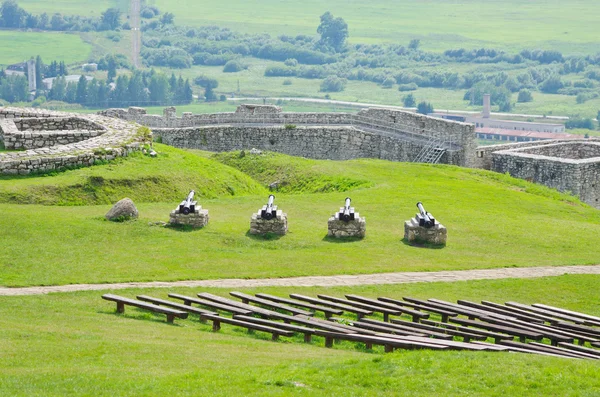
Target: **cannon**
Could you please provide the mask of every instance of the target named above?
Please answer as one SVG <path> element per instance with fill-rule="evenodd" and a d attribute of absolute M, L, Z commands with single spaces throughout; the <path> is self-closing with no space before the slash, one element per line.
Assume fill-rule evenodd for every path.
<path fill-rule="evenodd" d="M 195 207 L 197 203 L 197 201 L 193 201 L 195 193 L 195 191 L 191 190 L 186 199 L 180 203 L 179 208 L 179 213 L 186 215 L 188 215 L 191 213 L 195 213 Z"/>
<path fill-rule="evenodd" d="M 274 200 L 275 196 L 273 195 L 269 195 L 268 203 L 264 206 L 263 207 L 261 211 L 261 218 L 266 220 L 270 220 L 276 217 L 277 213 L 277 206 L 273 205 Z"/>
<path fill-rule="evenodd" d="M 351 203 L 351 199 L 348 197 L 345 199 L 345 203 L 344 207 L 341 207 L 338 216 L 339 219 L 345 222 L 349 222 L 354 220 L 355 219 L 355 215 L 354 208 L 350 207 Z"/>
<path fill-rule="evenodd" d="M 425 210 L 422 203 L 418 201 L 417 205 L 417 209 L 418 207 L 420 213 L 415 217 L 419 220 L 419 226 L 430 228 L 434 226 L 435 226 L 435 220 L 433 216 Z"/>

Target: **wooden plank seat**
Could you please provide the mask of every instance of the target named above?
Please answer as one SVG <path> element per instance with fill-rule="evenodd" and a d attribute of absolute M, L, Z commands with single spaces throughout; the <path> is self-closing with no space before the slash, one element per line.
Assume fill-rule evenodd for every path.
<path fill-rule="evenodd" d="M 249 330 L 253 330 L 260 331 L 272 334 L 272 340 L 276 341 L 281 336 L 291 337 L 294 333 L 293 331 L 285 330 L 278 328 L 263 325 L 252 322 L 244 321 L 237 319 L 225 317 L 220 316 L 212 314 L 201 314 L 200 316 L 202 320 L 207 321 L 213 321 L 213 331 L 217 331 L 220 330 L 220 324 L 223 323 L 229 324 L 245 328 Z"/>
<path fill-rule="evenodd" d="M 403 306 L 410 307 L 416 310 L 425 311 L 437 314 L 442 317 L 442 322 L 447 322 L 449 317 L 455 317 L 458 315 L 457 313 L 441 309 L 433 308 L 429 306 L 421 305 L 417 303 L 413 303 L 385 297 L 379 297 L 378 300 L 385 302 L 394 304 L 399 306 Z"/>
<path fill-rule="evenodd" d="M 258 293 L 254 295 L 260 298 L 269 300 L 280 303 L 302 307 L 306 309 L 312 310 L 316 312 L 323 312 L 325 317 L 328 318 L 334 315 L 339 315 L 343 314 L 343 310 L 333 308 L 324 306 L 315 305 L 301 301 L 271 295 L 262 293 Z"/>
<path fill-rule="evenodd" d="M 572 344 L 563 342 L 560 342 L 557 346 L 571 350 L 573 350 L 588 353 L 600 358 L 600 350 L 595 349 L 577 345 Z"/>
<path fill-rule="evenodd" d="M 484 316 L 484 313 L 470 309 L 462 307 L 457 308 L 453 308 L 446 305 L 442 305 L 434 302 L 408 297 L 403 297 L 403 299 L 411 303 L 415 303 L 428 308 L 432 310 L 436 309 L 440 310 L 449 311 L 457 314 L 465 315 L 470 319 L 474 319 L 479 318 Z M 442 318 L 443 322 L 449 321 L 448 317 L 447 319 Z"/>
<path fill-rule="evenodd" d="M 282 329 L 294 332 L 295 333 L 300 333 L 304 334 L 304 340 L 307 344 L 311 342 L 312 335 L 316 332 L 314 328 L 311 328 L 284 323 L 274 321 L 270 320 L 247 316 L 239 315 L 234 315 L 233 318 L 244 321 Z"/>
<path fill-rule="evenodd" d="M 553 348 L 553 346 L 545 345 L 539 346 L 538 344 L 528 343 L 524 343 L 512 341 L 501 341 L 500 344 L 505 346 L 514 347 L 524 350 L 530 351 L 535 353 L 539 353 L 537 352 L 552 354 L 559 357 L 568 358 L 573 358 L 580 359 L 581 357 L 575 354 L 570 354 L 567 352 L 559 351 L 555 351 L 548 348 Z M 548 347 L 546 348 L 542 346 Z"/>
<path fill-rule="evenodd" d="M 432 343 L 404 340 L 392 337 L 355 334 L 347 334 L 318 330 L 316 330 L 316 335 L 321 336 L 325 338 L 325 346 L 331 348 L 334 340 L 343 340 L 361 342 L 365 344 L 367 349 L 371 349 L 373 345 L 380 345 L 384 346 L 385 352 L 392 352 L 395 348 L 408 349 L 424 349 L 445 350 L 449 347 Z"/>
<path fill-rule="evenodd" d="M 505 302 L 505 305 L 508 306 L 517 308 L 535 313 L 540 314 L 559 319 L 570 321 L 576 324 L 584 324 L 586 320 L 568 315 L 539 308 L 523 304 L 516 302 Z"/>
<path fill-rule="evenodd" d="M 529 330 L 542 333 L 541 334 L 546 338 L 550 340 L 553 346 L 556 346 L 560 342 L 567 342 L 572 343 L 576 339 L 580 339 L 580 341 L 584 341 L 588 339 L 588 337 L 563 330 L 562 330 L 539 324 L 534 324 L 519 320 L 514 320 L 509 322 L 492 318 L 489 318 L 484 321 L 500 325 L 520 328 L 525 330 Z"/>
<path fill-rule="evenodd" d="M 208 293 L 197 293 L 198 297 L 211 301 L 222 304 L 235 307 L 252 312 L 252 313 L 261 315 L 265 318 L 268 318 L 276 312 L 255 306 L 243 303 L 226 298 Z"/>
<path fill-rule="evenodd" d="M 347 299 L 356 301 L 379 307 L 387 308 L 393 310 L 399 310 L 402 314 L 406 314 L 412 317 L 413 322 L 417 322 L 421 319 L 425 319 L 429 318 L 429 314 L 414 310 L 391 303 L 365 297 L 353 294 L 345 294 Z"/>
<path fill-rule="evenodd" d="M 441 306 L 467 316 L 471 319 L 478 318 L 488 317 L 492 317 L 504 320 L 512 320 L 517 319 L 512 316 L 508 316 L 474 308 L 470 307 L 470 308 L 453 303 L 437 299 L 431 298 L 428 302 Z"/>
<path fill-rule="evenodd" d="M 341 324 L 339 324 L 329 321 L 323 320 L 313 317 L 302 316 L 300 315 L 292 316 L 279 313 L 275 313 L 269 318 L 274 319 L 281 320 L 289 324 L 293 323 L 314 328 L 331 331 L 331 332 L 354 333 L 358 333 L 358 329 L 353 329 L 350 327 L 346 327 Z"/>
<path fill-rule="evenodd" d="M 252 314 L 252 312 L 248 310 L 226 305 L 221 304 L 211 301 L 187 296 L 174 293 L 169 293 L 168 296 L 177 299 L 183 300 L 185 305 L 191 306 L 192 302 L 193 303 L 216 310 L 220 310 L 234 314 L 241 314 L 243 315 Z"/>
<path fill-rule="evenodd" d="M 496 345 L 490 345 L 493 347 L 482 345 L 476 345 L 472 343 L 461 342 L 450 340 L 446 340 L 436 339 L 424 337 L 414 336 L 410 336 L 390 335 L 389 337 L 397 338 L 408 341 L 425 342 L 425 343 L 434 344 L 442 346 L 446 346 L 448 349 L 455 350 L 464 350 L 487 351 L 500 351 L 504 349 L 498 349 Z"/>
<path fill-rule="evenodd" d="M 373 314 L 373 312 L 369 310 L 366 310 L 355 307 L 324 300 L 316 298 L 306 296 L 299 294 L 290 294 L 290 297 L 296 299 L 304 301 L 323 306 L 327 306 L 347 312 L 356 314 L 357 318 L 359 319 L 367 315 Z"/>
<path fill-rule="evenodd" d="M 138 295 L 136 298 L 139 300 L 152 303 L 153 304 L 161 306 L 166 306 L 172 308 L 181 310 L 189 313 L 201 315 L 202 314 L 213 314 L 218 315 L 218 313 L 206 310 L 176 302 L 166 300 L 152 297 L 144 295 Z"/>
<path fill-rule="evenodd" d="M 336 303 L 354 307 L 368 311 L 382 313 L 384 317 L 384 321 L 389 321 L 389 315 L 400 315 L 401 313 L 400 308 L 391 309 L 381 305 L 375 306 L 377 305 L 368 304 L 360 302 L 353 300 L 349 300 L 337 297 L 321 294 L 316 295 L 318 298 Z"/>
<path fill-rule="evenodd" d="M 583 325 L 579 325 L 560 321 L 552 325 L 553 328 L 573 330 L 574 331 L 590 337 L 595 337 L 600 340 L 600 329 L 587 326 Z"/>
<path fill-rule="evenodd" d="M 188 312 L 167 308 L 141 301 L 133 299 L 127 298 L 112 294 L 103 294 L 102 299 L 116 302 L 117 306 L 117 313 L 124 313 L 124 306 L 128 305 L 151 311 L 157 313 L 166 314 L 168 323 L 173 323 L 175 317 L 186 319 L 188 316 Z"/>
<path fill-rule="evenodd" d="M 290 312 L 294 315 L 299 315 L 312 316 L 314 313 L 296 308 L 257 297 L 239 292 L 234 291 L 229 293 L 230 295 L 242 300 L 242 303 L 248 304 L 251 302 L 265 306 L 267 306 L 273 309 L 278 309 L 284 311 Z"/>
<path fill-rule="evenodd" d="M 449 322 L 455 323 L 466 326 L 485 329 L 490 331 L 506 333 L 520 338 L 521 341 L 524 342 L 528 339 L 539 341 L 539 340 L 543 339 L 542 333 L 529 331 L 519 328 L 514 327 L 510 327 L 502 325 L 493 324 L 488 322 L 463 319 L 459 318 L 452 318 Z"/>
<path fill-rule="evenodd" d="M 497 303 L 484 300 L 480 302 L 485 306 L 494 307 L 511 312 L 512 313 L 519 314 L 525 316 L 529 316 L 529 317 L 538 319 L 552 324 L 560 320 L 553 317 L 543 315 L 531 312 L 513 307 L 511 307 Z"/>
<path fill-rule="evenodd" d="M 463 342 L 468 342 L 472 340 L 484 340 L 488 337 L 483 335 L 467 332 L 463 332 L 441 327 L 419 323 L 410 322 L 398 319 L 390 319 L 391 324 L 399 325 L 403 325 L 409 327 L 413 327 L 414 329 L 421 330 L 438 333 L 442 333 L 453 337 L 455 336 L 463 338 Z M 374 321 L 369 319 L 364 319 L 361 321 Z"/>
<path fill-rule="evenodd" d="M 519 347 L 520 346 L 528 346 L 524 343 L 518 343 L 514 342 L 510 345 L 492 345 L 498 347 L 503 348 L 508 352 L 515 352 L 529 354 L 534 354 L 547 356 L 552 357 L 565 358 L 564 356 L 543 351 L 535 350 L 528 349 Z M 490 345 L 488 342 L 475 341 L 471 344 L 476 344 L 483 345 L 481 344 Z M 505 342 L 510 342 L 509 340 Z"/>
<path fill-rule="evenodd" d="M 438 327 L 445 330 L 451 330 L 457 332 L 479 335 L 485 338 L 493 338 L 496 344 L 501 340 L 512 340 L 516 336 L 506 334 L 498 333 L 480 329 L 457 325 L 449 324 L 451 323 L 438 322 L 430 320 L 422 320 L 420 323 L 433 326 Z"/>
<path fill-rule="evenodd" d="M 582 351 L 579 350 L 569 349 L 559 346 L 549 346 L 549 345 L 537 342 L 532 342 L 528 344 L 530 345 L 544 348 L 548 351 L 568 354 L 574 354 L 582 358 L 596 360 L 600 360 L 599 356 Z M 578 346 L 574 345 L 570 344 L 573 346 Z"/>
<path fill-rule="evenodd" d="M 506 307 L 502 308 L 497 306 L 485 305 L 465 300 L 457 300 L 457 304 L 477 309 L 486 312 L 488 312 L 493 315 L 498 314 L 510 317 L 514 317 L 515 319 L 527 321 L 533 323 L 544 324 L 544 320 L 535 317 L 530 315 L 521 313 L 514 311 L 509 310 L 510 308 Z"/>
<path fill-rule="evenodd" d="M 537 303 L 532 305 L 533 307 L 542 309 L 561 314 L 564 314 L 572 317 L 579 318 L 589 321 L 588 325 L 600 326 L 600 317 L 594 316 L 579 312 L 569 310 L 547 305 Z"/>
<path fill-rule="evenodd" d="M 376 320 L 363 321 L 367 319 L 362 319 L 353 323 L 354 327 L 362 328 L 374 331 L 387 333 L 406 336 L 430 337 L 448 340 L 452 340 L 452 336 L 445 334 L 411 328 L 386 322 L 379 321 L 378 323 L 374 322 Z"/>
<path fill-rule="evenodd" d="M 590 344 L 595 347 L 600 348 L 600 342 L 591 342 Z"/>

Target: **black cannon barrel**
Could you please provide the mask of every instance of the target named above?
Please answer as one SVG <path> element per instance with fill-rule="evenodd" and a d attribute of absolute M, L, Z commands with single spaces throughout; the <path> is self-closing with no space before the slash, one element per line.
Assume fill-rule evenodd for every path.
<path fill-rule="evenodd" d="M 345 200 L 345 205 L 342 212 L 340 217 L 342 221 L 348 222 L 352 219 L 350 206 L 351 204 L 351 200 L 348 196 Z"/>
<path fill-rule="evenodd" d="M 181 211 L 183 214 L 188 215 L 191 211 L 192 213 L 192 206 L 195 193 L 195 191 L 191 190 L 186 199 L 183 205 L 183 207 Z"/>
<path fill-rule="evenodd" d="M 422 203 L 418 201 L 417 205 L 417 209 L 418 207 L 421 216 L 420 225 L 421 226 L 429 227 L 433 227 L 435 224 L 435 220 L 424 208 Z"/>
<path fill-rule="evenodd" d="M 261 217 L 264 219 L 269 220 L 273 219 L 276 215 L 276 211 L 273 204 L 274 204 L 274 200 L 275 196 L 273 195 L 269 195 L 268 203 L 267 204 L 263 209 L 261 212 Z"/>

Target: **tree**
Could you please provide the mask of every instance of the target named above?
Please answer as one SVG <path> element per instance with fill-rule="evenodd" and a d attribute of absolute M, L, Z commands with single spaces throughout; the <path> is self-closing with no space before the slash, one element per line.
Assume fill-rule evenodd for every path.
<path fill-rule="evenodd" d="M 0 14 L 2 18 L 3 26 L 10 28 L 18 28 L 24 26 L 25 19 L 28 13 L 20 7 L 18 5 L 15 0 L 8 0 L 3 2 L 0 8 Z"/>
<path fill-rule="evenodd" d="M 107 74 L 107 78 L 108 82 L 113 82 L 114 78 L 118 75 L 116 71 L 117 65 L 116 61 L 112 55 L 108 57 L 107 64 L 107 69 L 108 73 Z"/>
<path fill-rule="evenodd" d="M 63 101 L 65 100 L 66 91 L 67 85 L 65 77 L 60 76 L 54 79 L 52 83 L 52 87 L 49 92 L 48 97 L 50 100 Z"/>
<path fill-rule="evenodd" d="M 533 101 L 533 97 L 531 91 L 526 89 L 523 89 L 519 91 L 517 102 L 522 103 L 527 102 L 531 102 Z"/>
<path fill-rule="evenodd" d="M 35 72 L 36 76 L 36 81 L 37 87 L 43 87 L 43 75 L 45 70 L 45 66 L 42 60 L 41 56 L 38 55 L 35 62 L 36 68 Z"/>
<path fill-rule="evenodd" d="M 101 14 L 101 18 L 102 24 L 108 29 L 113 30 L 120 26 L 120 22 L 121 12 L 118 8 L 110 8 Z"/>
<path fill-rule="evenodd" d="M 600 110 L 598 110 L 596 119 L 600 124 Z"/>
<path fill-rule="evenodd" d="M 411 93 L 405 96 L 404 95 L 403 101 L 404 107 L 408 107 L 411 108 L 416 106 L 416 100 L 413 94 Z"/>
<path fill-rule="evenodd" d="M 541 91 L 545 92 L 546 93 L 554 93 L 554 94 L 558 92 L 558 90 L 564 87 L 564 85 L 559 75 L 553 75 L 543 81 L 540 87 Z"/>
<path fill-rule="evenodd" d="M 81 75 L 79 79 L 77 84 L 76 91 L 75 102 L 83 105 L 86 104 L 87 98 L 87 80 L 85 76 Z"/>
<path fill-rule="evenodd" d="M 324 79 L 320 86 L 320 91 L 325 92 L 340 92 L 344 90 L 346 83 L 346 79 L 331 75 Z"/>
<path fill-rule="evenodd" d="M 320 18 L 321 22 L 317 29 L 317 33 L 319 33 L 321 37 L 320 41 L 338 51 L 343 48 L 345 41 L 348 36 L 348 26 L 344 20 L 340 17 L 336 18 L 329 12 L 325 12 Z"/>
<path fill-rule="evenodd" d="M 163 24 L 173 24 L 174 22 L 174 14 L 167 12 L 165 13 L 164 13 L 160 19 L 160 22 Z"/>
<path fill-rule="evenodd" d="M 418 39 L 412 39 L 410 42 L 408 47 L 413 50 L 417 50 L 419 48 L 420 44 L 420 40 Z"/>
<path fill-rule="evenodd" d="M 420 102 L 417 106 L 417 113 L 423 114 L 426 115 L 434 112 L 434 109 L 431 103 L 423 101 L 424 102 Z"/>

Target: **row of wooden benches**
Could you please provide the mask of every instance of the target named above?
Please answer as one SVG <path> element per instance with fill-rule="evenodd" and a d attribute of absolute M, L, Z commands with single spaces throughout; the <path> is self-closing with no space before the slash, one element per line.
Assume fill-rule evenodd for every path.
<path fill-rule="evenodd" d="M 197 298 L 176 294 L 169 294 L 170 297 L 182 300 L 184 304 L 140 295 L 136 301 L 107 293 L 103 298 L 117 302 L 117 311 L 122 312 L 126 304 L 168 315 L 166 320 L 172 323 L 175 317 L 186 318 L 189 313 L 198 314 L 202 321 L 212 321 L 214 330 L 220 329 L 220 324 L 225 323 L 271 333 L 274 340 L 281 336 L 290 336 L 294 333 L 303 333 L 305 341 L 310 342 L 312 335 L 324 336 L 327 347 L 331 346 L 334 339 L 361 341 L 369 347 L 375 344 L 385 346 L 386 352 L 396 347 L 409 348 L 455 348 L 475 350 L 505 350 L 533 352 L 592 358 L 596 350 L 570 344 L 576 338 L 597 345 L 600 331 L 585 325 L 574 325 L 579 329 L 586 326 L 586 335 L 574 334 L 572 329 L 546 326 L 540 317 L 534 324 L 512 322 L 523 321 L 508 315 L 505 308 L 493 307 L 495 311 L 487 311 L 470 302 L 460 300 L 458 305 L 433 299 L 426 301 L 409 298 L 400 301 L 388 298 L 371 299 L 355 295 L 346 295 L 347 300 L 324 295 L 313 298 L 295 294 L 290 295 L 291 299 L 262 294 L 254 296 L 232 291 L 231 296 L 243 300 L 240 302 L 206 293 L 200 293 Z M 345 311 L 357 314 L 357 321 L 347 324 L 338 323 L 332 315 L 339 315 Z M 214 311 L 191 307 L 192 302 L 210 309 L 231 313 L 232 318 L 221 316 Z M 363 317 L 374 312 L 383 313 L 384 322 Z M 389 314 L 409 314 L 413 320 L 390 319 Z M 429 314 L 424 310 L 441 315 L 442 322 L 429 320 Z M 313 311 L 322 311 L 329 321 L 313 318 Z M 535 342 L 524 344 L 526 340 L 540 341 L 547 337 L 553 346 Z M 578 348 L 576 352 L 564 352 L 566 345 Z M 485 343 L 486 338 L 494 338 L 496 345 Z M 561 321 L 550 320 L 554 326 L 562 325 Z M 454 336 L 463 338 L 463 342 L 452 341 Z M 597 321 L 591 316 L 584 321 L 592 322 Z M 270 309 L 290 312 L 291 316 Z M 267 308 L 250 305 L 251 301 Z M 457 318 L 458 314 L 465 315 L 468 319 Z M 518 313 L 522 319 L 526 318 L 525 313 Z M 516 337 L 520 339 L 521 343 L 512 341 Z M 572 316 L 573 312 L 561 315 Z M 551 352 L 547 349 L 560 349 Z M 548 307 L 539 309 L 548 311 Z"/>

